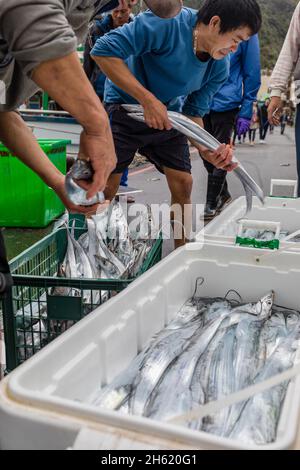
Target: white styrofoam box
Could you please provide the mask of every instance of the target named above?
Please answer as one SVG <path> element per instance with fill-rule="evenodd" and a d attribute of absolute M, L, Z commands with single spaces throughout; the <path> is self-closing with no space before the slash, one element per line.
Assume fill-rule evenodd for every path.
<path fill-rule="evenodd" d="M 290 196 L 288 197 L 292 197 L 297 198 L 298 190 L 298 181 L 296 180 L 273 179 L 271 181 L 270 196 L 275 196 L 275 188 L 277 187 L 282 188 L 286 188 L 286 191 L 289 187 L 290 189 Z M 284 195 L 281 190 L 281 196 L 283 196 Z"/>
<path fill-rule="evenodd" d="M 230 289 L 237 290 L 245 302 L 255 300 L 271 290 L 275 291 L 277 304 L 296 309 L 300 309 L 300 267 L 299 258 L 288 252 L 278 252 L 270 256 L 269 251 L 246 248 L 242 250 L 235 246 L 222 246 L 218 244 L 200 244 L 194 243 L 176 251 L 136 281 L 122 293 L 109 301 L 26 362 L 7 378 L 7 392 L 10 399 L 27 407 L 26 411 L 39 409 L 46 413 L 54 412 L 66 421 L 76 418 L 91 424 L 100 423 L 110 426 L 156 436 L 199 448 L 211 449 L 226 448 L 249 448 L 239 442 L 188 429 L 182 426 L 121 414 L 97 408 L 92 404 L 100 389 L 120 373 L 147 344 L 153 335 L 171 320 L 188 299 L 193 295 L 197 278 L 204 277 L 204 283 L 198 290 L 199 296 L 225 296 Z M 279 425 L 276 443 L 264 447 L 270 449 L 292 448 L 296 438 L 300 407 L 300 378 L 291 383 Z M 2 425 L 3 408 L 0 395 L 0 439 L 5 430 Z M 6 410 L 5 425 L 17 426 L 17 419 L 11 422 Z M 19 411 L 19 421 L 23 422 L 25 416 Z"/>
<path fill-rule="evenodd" d="M 296 199 L 286 198 L 279 198 L 267 197 L 263 206 L 255 196 L 253 199 L 253 207 L 251 211 L 247 216 L 248 220 L 258 221 L 277 222 L 281 224 L 281 229 L 293 233 L 300 229 L 300 198 Z M 209 242 L 212 241 L 220 243 L 227 243 L 231 244 L 235 242 L 239 227 L 239 220 L 244 217 L 246 209 L 246 201 L 245 197 L 240 197 L 233 202 L 213 220 L 197 235 L 196 240 L 200 242 L 203 238 Z M 290 242 L 285 242 L 288 247 L 294 245 L 297 252 L 297 245 Z M 300 251 L 300 243 L 299 248 Z"/>

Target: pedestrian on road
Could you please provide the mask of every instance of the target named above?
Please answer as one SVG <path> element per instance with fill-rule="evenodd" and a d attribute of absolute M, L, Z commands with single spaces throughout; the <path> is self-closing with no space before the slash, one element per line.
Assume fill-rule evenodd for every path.
<path fill-rule="evenodd" d="M 250 145 L 253 146 L 255 145 L 256 133 L 259 128 L 258 106 L 255 102 L 253 105 L 253 113 L 251 121 L 249 133 L 249 137 Z"/>
<path fill-rule="evenodd" d="M 283 112 L 280 118 L 281 134 L 282 135 L 284 135 L 287 122 L 288 122 L 288 116 L 286 112 L 287 111 L 283 111 Z"/>
<path fill-rule="evenodd" d="M 91 51 L 95 45 L 96 41 L 110 31 L 122 26 L 133 21 L 132 12 L 133 3 L 129 0 L 125 5 L 119 6 L 110 13 L 99 19 L 95 19 L 90 25 L 88 34 L 85 45 L 84 54 L 84 69 L 99 99 L 103 102 L 106 77 L 96 63 L 91 57 Z M 128 169 L 126 169 L 122 176 L 121 185 L 127 187 L 128 185 Z M 130 200 L 134 202 L 133 198 Z"/>
<path fill-rule="evenodd" d="M 119 6 L 110 13 L 100 18 L 96 18 L 89 26 L 89 30 L 84 49 L 84 61 L 83 63 L 84 69 L 97 95 L 103 103 L 105 81 L 106 77 L 96 63 L 91 57 L 91 51 L 95 45 L 97 40 L 98 39 L 110 31 L 122 26 L 133 21 L 132 10 L 133 3 L 129 0 L 124 7 Z"/>
<path fill-rule="evenodd" d="M 270 99 L 268 97 L 264 102 L 263 104 L 258 106 L 258 112 L 260 123 L 260 139 L 259 143 L 262 144 L 266 144 L 265 140 L 270 126 L 270 124 L 268 120 L 268 108 L 270 103 Z"/>

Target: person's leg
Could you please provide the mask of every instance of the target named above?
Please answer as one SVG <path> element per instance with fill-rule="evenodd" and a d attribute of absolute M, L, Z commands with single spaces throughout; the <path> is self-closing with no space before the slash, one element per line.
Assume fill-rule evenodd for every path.
<path fill-rule="evenodd" d="M 300 197 L 300 183 L 299 185 L 300 179 L 300 106 L 298 103 L 297 108 L 297 112 L 295 125 L 296 145 L 297 164 L 298 182 L 298 197 Z"/>
<path fill-rule="evenodd" d="M 269 125 L 270 126 L 268 121 L 264 123 L 263 137 L 262 139 L 264 142 L 267 135 L 269 129 Z"/>
<path fill-rule="evenodd" d="M 106 199 L 111 200 L 114 198 L 119 188 L 122 177 L 126 177 L 128 174 L 128 168 L 134 158 L 136 151 L 138 150 L 139 142 L 135 134 L 137 126 L 139 128 L 139 123 L 130 118 L 120 106 L 116 105 L 106 105 L 106 110 L 109 116 L 115 147 L 117 159 L 117 167 L 109 178 L 105 192 Z M 142 124 L 146 130 L 147 126 Z"/>
<path fill-rule="evenodd" d="M 213 174 L 209 181 L 207 196 L 207 204 L 211 207 L 207 207 L 208 211 L 207 217 L 214 217 L 218 211 L 222 210 L 225 204 L 231 200 L 226 179 L 227 173 L 226 171 L 214 168 Z M 213 130 L 213 136 L 218 139 L 221 143 L 230 144 L 232 135 L 235 125 L 238 108 L 230 111 L 222 113 L 211 113 L 212 126 Z"/>
<path fill-rule="evenodd" d="M 212 123 L 211 114 L 207 114 L 209 115 L 204 116 L 203 121 L 205 130 L 211 134 L 213 135 L 213 128 Z M 209 162 L 208 162 L 201 157 L 205 168 L 207 170 L 208 174 L 212 174 L 214 170 L 214 166 Z"/>
<path fill-rule="evenodd" d="M 109 177 L 105 191 L 105 196 L 106 200 L 112 201 L 116 195 L 118 191 L 120 184 L 122 173 L 114 173 Z"/>
<path fill-rule="evenodd" d="M 215 167 L 209 162 L 208 162 L 201 157 L 204 165 L 208 173 L 207 185 L 206 198 L 206 202 L 204 214 L 204 219 L 209 220 L 215 216 L 216 214 L 217 198 L 218 194 L 216 194 L 215 187 L 215 179 L 214 175 Z M 215 113 L 211 113 L 203 118 L 205 130 L 215 137 L 214 118 Z"/>
<path fill-rule="evenodd" d="M 127 187 L 128 185 L 128 175 L 129 171 L 127 167 L 123 172 L 122 177 L 120 182 L 121 186 Z"/>
<path fill-rule="evenodd" d="M 233 145 L 234 147 L 236 143 L 237 131 L 235 126 L 234 131 L 233 141 Z"/>
<path fill-rule="evenodd" d="M 179 248 L 185 244 L 188 233 L 185 232 L 189 230 L 191 220 L 187 220 L 190 214 L 191 206 L 191 197 L 193 182 L 191 174 L 186 172 L 175 170 L 170 168 L 164 167 L 164 171 L 166 176 L 171 195 L 171 203 L 173 208 L 175 209 L 171 215 L 171 218 L 173 226 L 175 236 L 175 248 Z M 175 210 L 177 205 L 178 210 Z"/>
<path fill-rule="evenodd" d="M 7 291 L 7 290 L 12 284 L 12 280 L 10 274 L 6 253 L 3 236 L 2 234 L 2 230 L 0 228 L 0 294 L 2 294 Z"/>
<path fill-rule="evenodd" d="M 175 130 L 169 131 L 159 131 L 159 133 L 153 134 L 151 144 L 139 150 L 141 154 L 146 156 L 150 161 L 154 163 L 158 170 L 166 176 L 171 195 L 171 204 L 176 205 L 171 216 L 171 221 L 174 221 L 173 226 L 175 238 L 175 249 L 185 244 L 185 232 L 183 228 L 185 222 L 184 213 L 191 211 L 191 201 L 192 183 L 190 153 L 188 142 L 186 137 Z M 186 234 L 189 235 L 189 223 L 192 220 L 187 217 L 187 230 Z"/>
<path fill-rule="evenodd" d="M 254 131 L 250 129 L 249 132 L 249 139 L 250 145 L 253 145 L 252 138 L 253 132 Z"/>

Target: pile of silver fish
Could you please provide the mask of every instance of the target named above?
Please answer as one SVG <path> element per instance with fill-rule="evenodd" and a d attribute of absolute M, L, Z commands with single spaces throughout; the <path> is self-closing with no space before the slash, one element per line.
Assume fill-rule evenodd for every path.
<path fill-rule="evenodd" d="M 243 231 L 241 236 L 244 238 L 254 239 L 264 241 L 271 241 L 275 239 L 276 235 L 276 233 L 271 230 L 263 230 L 247 228 Z M 279 240 L 283 240 L 290 234 L 286 231 L 281 231 L 279 235 Z"/>
<path fill-rule="evenodd" d="M 71 229 L 67 229 L 68 244 L 65 258 L 57 273 L 58 277 L 90 279 L 129 279 L 135 277 L 141 269 L 159 234 L 158 230 L 154 230 L 150 207 L 140 214 L 134 222 L 134 231 L 131 231 L 121 203 L 114 201 L 108 208 L 101 213 L 87 220 L 88 230 L 77 240 L 75 236 L 75 224 Z M 74 321 L 65 321 L 47 320 L 47 295 L 45 291 L 38 299 L 31 298 L 31 302 L 16 313 L 18 350 L 20 360 L 28 359 L 52 338 L 54 338 L 65 331 L 73 325 Z M 57 287 L 50 290 L 51 295 L 83 297 L 83 307 L 85 315 L 110 298 L 113 293 L 108 291 L 86 290 L 82 291 L 71 287 Z"/>
<path fill-rule="evenodd" d="M 140 214 L 139 220 L 134 223 L 135 232 L 131 232 L 121 203 L 114 200 L 107 209 L 87 220 L 87 224 L 88 230 L 77 241 L 75 237 L 75 228 L 74 224 L 71 230 L 67 230 L 68 240 L 68 245 L 65 259 L 60 269 L 60 275 L 69 278 L 98 279 L 128 279 L 137 275 L 158 236 L 158 231 L 154 232 L 152 225 L 151 214 L 150 208 Z"/>
<path fill-rule="evenodd" d="M 222 298 L 193 298 L 186 303 L 171 323 L 152 340 L 146 349 L 139 354 L 125 371 L 115 378 L 113 382 L 102 389 L 94 404 L 105 409 L 117 410 L 121 413 L 146 417 L 161 421 L 165 421 L 187 413 L 198 406 L 208 403 L 271 377 L 293 366 L 300 344 L 300 313 L 273 305 L 274 294 L 272 291 L 256 303 L 243 304 L 239 301 Z M 235 439 L 251 445 L 263 445 L 274 441 L 288 383 L 284 383 L 246 401 L 227 408 L 211 416 L 185 423 L 190 429 Z"/>
<path fill-rule="evenodd" d="M 243 231 L 241 236 L 244 238 L 254 239 L 264 241 L 271 241 L 275 239 L 276 238 L 276 234 L 274 231 L 270 230 L 263 230 L 247 228 Z M 278 238 L 280 241 L 283 241 L 288 237 L 293 235 L 288 232 L 289 231 L 281 230 L 279 235 Z M 294 237 L 289 239 L 288 241 L 294 243 L 299 243 L 300 241 L 300 236 L 296 236 Z"/>
<path fill-rule="evenodd" d="M 214 151 L 218 149 L 221 143 L 195 122 L 180 113 L 168 111 L 168 116 L 173 128 L 177 130 L 192 140 L 210 150 Z M 264 195 L 263 191 L 253 179 L 238 160 L 234 157 L 232 162 L 238 164 L 237 168 L 234 170 L 234 174 L 238 177 L 243 186 L 245 193 L 247 205 L 246 212 L 246 216 L 252 209 L 252 199 L 255 195 L 264 205 Z M 140 122 L 145 122 L 143 111 L 143 107 L 139 105 L 123 105 L 124 109 L 127 111 L 129 116 Z"/>

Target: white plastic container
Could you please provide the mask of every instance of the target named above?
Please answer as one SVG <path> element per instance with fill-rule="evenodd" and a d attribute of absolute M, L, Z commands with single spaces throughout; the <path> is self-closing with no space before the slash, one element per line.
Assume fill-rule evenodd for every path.
<path fill-rule="evenodd" d="M 289 187 L 290 196 L 288 197 L 292 197 L 297 198 L 298 190 L 298 181 L 296 180 L 273 179 L 272 179 L 271 182 L 270 196 L 276 196 L 275 191 L 276 193 L 275 188 L 281 188 L 281 197 L 283 195 L 282 193 L 284 190 L 282 188 L 288 189 Z"/>
<path fill-rule="evenodd" d="M 263 207 L 258 199 L 254 196 L 252 210 L 247 216 L 248 220 L 267 222 L 271 221 L 280 224 L 281 230 L 293 233 L 300 229 L 300 199 L 267 197 Z M 205 228 L 197 235 L 196 240 L 200 242 L 204 239 L 209 242 L 215 242 L 225 244 L 234 244 L 239 231 L 239 222 L 244 216 L 246 209 L 246 201 L 245 197 L 240 197 L 233 202 L 218 216 L 214 220 L 207 224 Z M 295 248 L 295 251 L 300 251 L 300 244 L 285 242 L 288 248 Z M 265 229 L 269 229 L 268 224 Z"/>
<path fill-rule="evenodd" d="M 125 291 L 108 302 L 22 365 L 0 385 L 0 447 L 5 448 L 29 448 L 34 445 L 39 448 L 65 448 L 71 445 L 82 427 L 94 428 L 106 426 L 117 429 L 148 436 L 149 442 L 156 442 L 155 448 L 159 448 L 158 440 L 165 439 L 178 448 L 209 449 L 245 449 L 250 448 L 240 442 L 191 430 L 180 426 L 142 418 L 122 415 L 95 407 L 91 404 L 101 388 L 128 366 L 130 362 L 147 344 L 152 336 L 165 326 L 193 294 L 197 277 L 203 277 L 205 281 L 198 291 L 198 295 L 209 296 L 223 296 L 231 289 L 237 290 L 246 302 L 258 298 L 271 290 L 275 291 L 277 304 L 296 309 L 300 309 L 300 267 L 299 258 L 288 252 L 280 252 L 270 256 L 268 251 L 213 244 L 202 245 L 195 243 L 176 251 L 158 265 L 136 281 Z M 286 449 L 296 447 L 300 406 L 300 377 L 290 384 L 280 420 L 276 442 L 263 448 L 270 449 Z"/>

